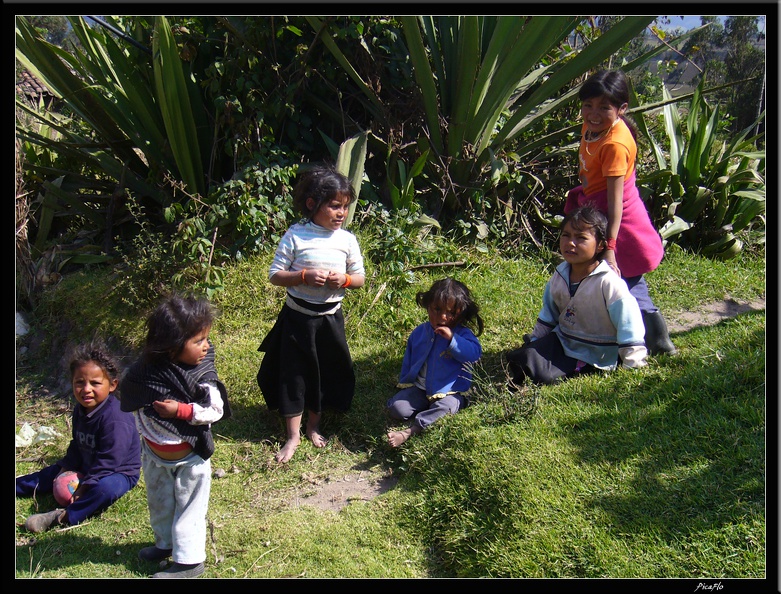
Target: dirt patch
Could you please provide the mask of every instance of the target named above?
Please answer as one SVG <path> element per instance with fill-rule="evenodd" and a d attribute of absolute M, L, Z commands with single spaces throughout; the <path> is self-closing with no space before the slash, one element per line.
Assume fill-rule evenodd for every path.
<path fill-rule="evenodd" d="M 339 479 L 333 479 L 329 478 L 321 481 L 312 481 L 312 489 L 302 489 L 297 492 L 290 502 L 293 507 L 308 505 L 319 509 L 337 512 L 349 504 L 358 501 L 367 501 L 393 488 L 398 481 L 398 477 L 385 475 L 375 471 L 362 471 L 358 473 L 349 474 Z"/>
<path fill-rule="evenodd" d="M 761 311 L 766 309 L 766 302 L 764 298 L 748 302 L 739 302 L 731 298 L 705 304 L 700 307 L 698 311 L 668 312 L 663 312 L 668 327 L 668 331 L 673 334 L 687 331 L 696 328 L 714 325 L 726 319 L 751 311 Z"/>

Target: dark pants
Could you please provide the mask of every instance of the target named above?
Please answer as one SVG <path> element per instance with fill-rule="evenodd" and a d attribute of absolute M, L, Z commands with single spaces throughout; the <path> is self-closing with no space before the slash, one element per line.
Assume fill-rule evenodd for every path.
<path fill-rule="evenodd" d="M 79 524 L 86 519 L 103 511 L 137 484 L 139 476 L 131 477 L 121 473 L 114 473 L 104 477 L 80 496 L 78 500 L 66 507 L 68 524 L 73 525 Z M 54 479 L 62 470 L 61 466 L 55 464 L 36 472 L 16 478 L 16 496 L 28 496 L 52 493 Z"/>
<path fill-rule="evenodd" d="M 507 360 L 515 383 L 522 384 L 526 377 L 536 383 L 551 384 L 573 375 L 592 372 L 596 370 L 593 366 L 581 363 L 581 367 L 578 367 L 579 360 L 566 355 L 558 336 L 554 331 L 547 335 L 506 354 Z"/>
<path fill-rule="evenodd" d="M 631 293 L 637 301 L 640 308 L 641 312 L 650 312 L 652 313 L 658 310 L 651 299 L 648 291 L 648 287 L 643 275 L 632 277 L 623 277 Z"/>
<path fill-rule="evenodd" d="M 468 403 L 467 399 L 460 393 L 450 394 L 442 398 L 429 401 L 425 391 L 415 386 L 400 390 L 386 402 L 388 415 L 395 419 L 405 421 L 413 420 L 412 425 L 417 425 L 421 430 L 425 430 L 428 426 L 447 414 L 455 414 L 460 410 L 466 407 Z"/>

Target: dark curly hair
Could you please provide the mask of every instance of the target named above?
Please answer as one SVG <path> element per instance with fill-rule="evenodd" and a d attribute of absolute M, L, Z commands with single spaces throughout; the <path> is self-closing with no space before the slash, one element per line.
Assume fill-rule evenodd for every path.
<path fill-rule="evenodd" d="M 173 361 L 182 351 L 188 339 L 207 328 L 212 327 L 215 317 L 215 311 L 209 300 L 190 295 L 184 296 L 177 294 L 172 294 L 163 300 L 155 309 L 146 321 L 147 333 L 144 351 L 144 356 L 151 361 L 163 359 Z"/>
<path fill-rule="evenodd" d="M 357 197 L 354 189 L 349 179 L 331 166 L 322 165 L 313 167 L 302 172 L 293 190 L 293 206 L 310 222 L 322 205 L 340 195 L 349 197 L 349 203 L 354 202 Z M 310 209 L 306 202 L 311 198 L 314 203 L 314 207 Z"/>
<path fill-rule="evenodd" d="M 105 344 L 99 341 L 92 341 L 92 342 L 75 346 L 71 352 L 70 357 L 69 370 L 72 378 L 77 368 L 87 363 L 92 362 L 99 366 L 110 380 L 118 380 L 121 373 L 121 369 L 117 360 L 113 354 L 109 351 Z"/>
<path fill-rule="evenodd" d="M 483 332 L 484 326 L 483 320 L 479 314 L 479 307 L 472 298 L 471 293 L 465 284 L 449 277 L 433 282 L 428 291 L 416 293 L 416 303 L 420 306 L 427 309 L 432 304 L 440 303 L 444 304 L 453 303 L 455 309 L 459 311 L 457 321 L 462 324 L 475 326 L 475 334 L 479 336 Z"/>

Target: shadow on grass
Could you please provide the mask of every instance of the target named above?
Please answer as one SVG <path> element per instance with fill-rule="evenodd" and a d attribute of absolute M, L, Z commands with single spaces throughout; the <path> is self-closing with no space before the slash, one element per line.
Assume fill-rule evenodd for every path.
<path fill-rule="evenodd" d="M 743 327 L 740 318 L 707 328 L 676 335 L 676 340 L 684 344 L 677 355 L 658 358 L 652 363 L 656 369 L 643 375 L 636 385 L 632 376 L 608 377 L 591 397 L 599 402 L 599 412 L 587 414 L 573 421 L 564 435 L 577 447 L 582 464 L 598 466 L 607 463 L 618 472 L 628 467 L 627 484 L 616 493 L 601 493 L 588 499 L 588 503 L 608 513 L 618 532 L 657 531 L 672 543 L 683 534 L 722 528 L 724 524 L 764 517 L 765 509 L 765 330 L 754 322 Z M 764 543 L 746 542 L 747 547 L 764 547 Z M 763 313 L 743 315 L 765 318 Z"/>

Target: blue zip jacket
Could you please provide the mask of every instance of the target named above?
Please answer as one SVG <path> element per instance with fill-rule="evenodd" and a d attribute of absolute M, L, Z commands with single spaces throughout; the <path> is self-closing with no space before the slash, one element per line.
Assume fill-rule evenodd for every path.
<path fill-rule="evenodd" d="M 449 341 L 435 334 L 434 329 L 428 321 L 414 328 L 407 341 L 399 382 L 400 386 L 406 384 L 413 385 L 424 363 L 427 363 L 426 376 L 426 393 L 429 397 L 455 392 L 465 392 L 471 387 L 472 381 L 471 363 L 477 362 L 482 354 L 481 344 L 473 332 L 465 326 L 459 325 L 453 328 L 453 338 Z"/>

